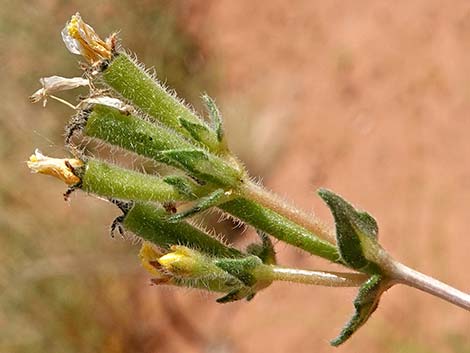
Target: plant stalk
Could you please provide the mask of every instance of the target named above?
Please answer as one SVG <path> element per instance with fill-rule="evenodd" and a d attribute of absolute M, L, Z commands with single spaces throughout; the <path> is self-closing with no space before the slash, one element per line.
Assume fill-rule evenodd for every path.
<path fill-rule="evenodd" d="M 336 246 L 327 241 L 320 238 L 308 230 L 267 207 L 247 198 L 241 197 L 221 204 L 217 207 L 244 222 L 284 242 L 313 254 L 334 262 L 341 263 L 341 259 Z"/>
<path fill-rule="evenodd" d="M 317 236 L 333 244 L 336 244 L 336 238 L 333 231 L 326 226 L 313 214 L 308 214 L 301 210 L 291 205 L 286 201 L 282 199 L 278 196 L 270 192 L 261 186 L 250 181 L 245 184 L 242 190 L 243 195 L 247 198 L 252 200 L 272 210 L 308 230 Z"/>
<path fill-rule="evenodd" d="M 369 275 L 358 273 L 333 272 L 329 271 L 316 271 L 282 267 L 278 266 L 265 266 L 255 269 L 254 274 L 258 280 L 284 281 L 310 285 L 318 285 L 332 287 L 360 287 L 367 279 Z"/>
<path fill-rule="evenodd" d="M 396 282 L 421 290 L 467 310 L 470 311 L 470 295 L 448 285 L 436 279 L 419 272 L 401 263 L 394 261 L 392 265 L 388 271 L 392 272 L 390 275 Z"/>

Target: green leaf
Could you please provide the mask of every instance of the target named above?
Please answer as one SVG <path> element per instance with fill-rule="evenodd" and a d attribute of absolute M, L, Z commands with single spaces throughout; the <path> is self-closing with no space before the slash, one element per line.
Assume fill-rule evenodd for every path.
<path fill-rule="evenodd" d="M 356 209 L 340 196 L 327 189 L 320 189 L 318 193 L 328 206 L 332 212 L 335 220 L 337 243 L 341 258 L 347 265 L 354 269 L 369 273 L 380 273 L 380 267 L 370 260 L 367 255 L 373 254 L 378 250 L 379 246 L 377 242 L 378 230 L 377 223 L 373 217 L 367 213 Z"/>
<path fill-rule="evenodd" d="M 202 95 L 202 99 L 208 111 L 209 115 L 212 125 L 212 127 L 216 133 L 218 141 L 221 143 L 224 137 L 223 124 L 222 116 L 215 102 L 211 97 L 206 94 Z"/>
<path fill-rule="evenodd" d="M 330 342 L 332 346 L 339 346 L 352 336 L 370 317 L 377 307 L 382 293 L 390 287 L 381 275 L 372 275 L 360 288 L 357 296 L 354 302 L 355 312 L 351 319 L 345 326 L 337 337 Z"/>

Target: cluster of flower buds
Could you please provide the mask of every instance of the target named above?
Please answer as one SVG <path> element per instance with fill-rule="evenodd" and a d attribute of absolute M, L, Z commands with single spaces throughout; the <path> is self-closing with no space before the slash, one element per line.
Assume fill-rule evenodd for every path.
<path fill-rule="evenodd" d="M 381 295 L 391 284 L 381 269 L 388 256 L 377 242 L 378 226 L 370 215 L 356 209 L 342 198 L 328 190 L 321 189 L 319 194 L 331 209 L 335 218 L 336 234 L 309 216 L 281 201 L 252 180 L 242 164 L 228 149 L 223 128 L 222 116 L 214 101 L 206 95 L 202 97 L 207 110 L 208 120 L 200 116 L 144 69 L 142 65 L 118 48 L 116 33 L 102 40 L 77 12 L 62 30 L 62 39 L 70 53 L 81 55 L 86 61 L 83 77 L 68 78 L 53 76 L 40 79 L 42 87 L 31 96 L 31 101 L 46 104 L 48 97 L 62 101 L 76 111 L 66 129 L 65 145 L 76 158 L 48 158 L 36 150 L 27 163 L 31 171 L 57 177 L 69 186 L 65 196 L 78 189 L 107 200 L 120 208 L 124 213 L 112 223 L 112 231 L 131 232 L 145 241 L 139 254 L 142 264 L 153 276 L 153 283 L 197 288 L 225 294 L 216 301 L 224 303 L 245 298 L 249 300 L 258 292 L 277 280 L 328 286 L 361 286 L 355 304 L 356 313 L 332 344 L 339 345 L 351 336 L 369 317 L 375 309 Z M 243 251 L 231 247 L 215 236 L 190 224 L 186 219 L 212 208 L 216 208 L 254 227 L 261 236 L 261 243 L 253 244 Z M 152 175 L 123 168 L 82 151 L 83 146 L 74 144 L 76 135 L 81 138 L 79 143 L 93 139 L 166 165 L 164 176 Z M 274 247 L 266 234 L 315 255 L 357 271 L 345 273 L 284 268 L 276 264 Z M 89 88 L 89 94 L 75 105 L 56 97 L 55 93 L 84 86 Z"/>

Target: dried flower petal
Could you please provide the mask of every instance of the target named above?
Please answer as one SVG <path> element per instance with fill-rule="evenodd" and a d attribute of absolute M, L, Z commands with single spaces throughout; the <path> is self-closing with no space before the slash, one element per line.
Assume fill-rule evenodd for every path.
<path fill-rule="evenodd" d="M 71 53 L 81 55 L 91 64 L 94 64 L 102 60 L 111 58 L 115 43 L 115 37 L 112 35 L 104 41 L 97 35 L 93 28 L 84 22 L 81 18 L 79 13 L 76 13 L 66 25 L 61 33 L 64 42 L 67 48 Z"/>
<path fill-rule="evenodd" d="M 93 105 L 97 104 L 102 105 L 116 109 L 123 113 L 128 114 L 132 113 L 133 107 L 116 98 L 111 97 L 107 96 L 99 96 L 97 97 L 93 97 L 87 98 L 83 100 L 78 104 L 77 108 L 81 109 L 85 109 Z"/>
<path fill-rule="evenodd" d="M 40 82 L 42 87 L 34 93 L 29 98 L 32 103 L 36 103 L 43 99 L 43 106 L 45 107 L 47 103 L 47 96 L 54 92 L 64 91 L 76 88 L 81 86 L 85 86 L 89 85 L 89 80 L 81 77 L 66 78 L 59 76 L 52 76 L 40 78 Z"/>
<path fill-rule="evenodd" d="M 139 256 L 142 266 L 152 275 L 160 277 L 161 273 L 158 269 L 159 265 L 158 264 L 158 260 L 162 255 L 162 253 L 156 250 L 152 244 L 148 242 L 144 242 L 139 252 Z"/>
<path fill-rule="evenodd" d="M 30 156 L 30 160 L 26 163 L 33 173 L 39 173 L 44 174 L 51 175 L 63 181 L 69 185 L 75 185 L 81 181 L 79 177 L 74 174 L 73 169 L 81 167 L 84 165 L 83 161 L 76 159 L 66 159 L 53 158 L 43 155 L 37 148 L 34 154 Z"/>

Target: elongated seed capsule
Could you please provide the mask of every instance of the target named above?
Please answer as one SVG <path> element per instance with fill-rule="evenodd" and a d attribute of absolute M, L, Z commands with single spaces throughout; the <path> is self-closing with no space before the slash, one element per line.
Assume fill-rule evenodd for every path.
<path fill-rule="evenodd" d="M 202 149 L 195 147 L 187 140 L 175 132 L 157 124 L 153 124 L 131 114 L 123 114 L 114 108 L 96 105 L 86 118 L 85 126 L 82 132 L 87 136 L 97 138 L 136 153 L 184 170 L 199 180 L 228 188 L 237 188 L 242 182 L 244 172 L 221 158 Z"/>

